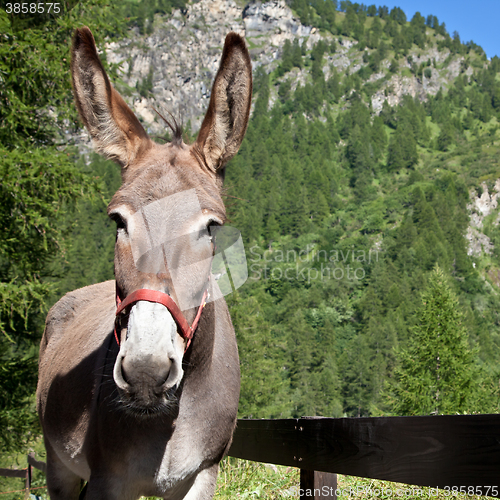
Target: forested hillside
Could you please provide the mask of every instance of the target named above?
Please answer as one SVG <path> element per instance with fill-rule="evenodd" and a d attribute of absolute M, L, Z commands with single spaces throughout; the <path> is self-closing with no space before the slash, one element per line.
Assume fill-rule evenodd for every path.
<path fill-rule="evenodd" d="M 466 235 L 469 222 L 468 203 L 483 191 L 498 192 L 497 128 L 500 61 L 496 58 L 487 64 L 481 49 L 473 44 L 462 45 L 457 34 L 452 39 L 434 17 L 415 16 L 409 23 L 401 10 L 343 4 L 344 13 L 322 12 L 329 2 L 293 3 L 302 20 L 340 36 L 328 44 L 320 41 L 309 51 L 297 43 L 284 45 L 282 63 L 270 74 L 257 70 L 255 77 L 256 108 L 241 152 L 228 168 L 227 183 L 233 223 L 246 236 L 250 275 L 249 284 L 230 300 L 242 357 L 243 386 L 241 414 L 256 416 L 343 415 L 385 415 L 400 409 L 391 396 L 401 378 L 393 381 L 404 357 L 402 353 L 423 322 L 422 293 L 430 287 L 429 278 L 438 263 L 457 298 L 455 327 L 471 348 L 451 370 L 458 377 L 474 368 L 480 373 L 462 388 L 465 397 L 453 406 L 446 403 L 446 391 L 422 373 L 414 373 L 425 394 L 435 400 L 427 413 L 447 407 L 447 411 L 488 412 L 498 409 L 499 300 L 498 289 L 498 210 L 487 217 L 483 226 L 493 245 L 471 256 Z M 453 84 L 421 99 L 403 95 L 398 105 L 390 106 L 387 98 L 378 113 L 374 111 L 373 96 L 381 86 L 402 68 L 425 80 L 455 61 L 462 67 Z M 357 72 L 346 74 L 331 67 L 327 78 L 324 60 L 331 58 L 346 35 L 356 39 L 351 58 L 360 50 L 364 63 Z M 440 367 L 438 352 L 428 353 L 443 378 L 447 368 L 442 347 Z M 441 64 L 425 59 L 425 53 L 435 50 L 448 53 Z M 303 85 L 294 87 L 297 74 L 308 73 Z M 269 96 L 277 91 L 277 100 L 270 107 Z M 417 405 L 406 414 L 422 411 Z M 369 78 L 379 71 L 378 80 Z"/>
<path fill-rule="evenodd" d="M 257 416 L 342 415 L 372 415 L 392 413 L 394 404 L 390 394 L 401 354 L 421 321 L 421 295 L 427 288 L 431 271 L 438 263 L 459 300 L 456 306 L 462 315 L 455 328 L 462 324 L 474 361 L 464 356 L 460 370 L 467 371 L 472 362 L 481 373 L 465 390 L 472 398 L 455 405 L 454 411 L 497 411 L 498 398 L 496 362 L 499 347 L 498 244 L 476 256 L 468 255 L 468 242 L 465 237 L 469 223 L 468 203 L 485 189 L 498 192 L 497 127 L 500 60 L 487 63 L 479 47 L 460 44 L 458 35 L 452 40 L 431 15 L 426 21 L 417 15 L 408 23 L 401 10 L 363 9 L 348 5 L 331 27 L 323 24 L 327 16 L 309 5 L 304 13 L 297 1 L 297 12 L 318 26 L 358 40 L 351 50 L 360 51 L 366 64 L 350 75 L 331 68 L 327 79 L 323 61 L 336 51 L 338 39 L 329 45 L 319 42 L 309 51 L 296 44 L 285 44 L 281 64 L 270 74 L 257 70 L 255 77 L 256 108 L 242 150 L 228 169 L 227 184 L 233 224 L 241 229 L 248 246 L 250 281 L 230 302 L 242 352 L 243 383 L 241 414 Z M 386 99 L 379 113 L 373 112 L 372 97 L 385 78 L 409 61 L 409 50 L 433 50 L 449 51 L 445 61 L 436 67 L 432 60 L 409 69 L 425 81 L 427 71 L 439 71 L 461 54 L 461 72 L 448 89 L 422 99 L 405 96 L 392 108 Z M 483 227 L 493 243 L 499 241 L 498 212 L 494 212 Z M 307 70 L 306 82 L 292 90 L 296 73 Z M 370 75 L 384 67 L 384 61 L 391 64 L 378 80 L 370 81 Z M 439 402 L 435 386 L 422 376 L 421 381 Z M 270 107 L 269 96 L 277 90 L 278 99 Z M 483 398 L 472 397 L 473 391 L 483 391 Z"/>
<path fill-rule="evenodd" d="M 227 298 L 238 339 L 242 373 L 240 417 L 349 416 L 459 412 L 497 412 L 500 401 L 498 360 L 500 356 L 500 219 L 497 201 L 500 196 L 500 59 L 487 60 L 483 50 L 472 42 L 465 44 L 434 16 L 407 18 L 402 10 L 325 0 L 294 0 L 287 6 L 283 3 L 230 5 L 236 23 L 245 28 L 254 63 L 254 104 L 249 129 L 239 153 L 227 167 L 225 189 L 230 225 L 242 231 L 250 276 L 246 284 Z M 91 154 L 82 146 L 67 82 L 53 100 L 27 96 L 10 79 L 7 98 L 56 110 L 61 118 L 57 128 L 49 112 L 40 117 L 63 134 L 40 135 L 26 125 L 25 115 L 9 112 L 0 89 L 2 132 L 2 199 L 11 200 L 12 185 L 32 198 L 4 206 L 6 219 L 12 221 L 2 236 L 2 386 L 0 413 L 6 428 L 21 434 L 33 423 L 32 395 L 34 391 L 36 345 L 42 333 L 44 307 L 74 288 L 112 278 L 114 226 L 106 217 L 106 205 L 120 181 L 118 167 Z M 159 125 L 146 122 L 146 110 L 166 81 L 148 51 L 161 30 L 198 33 L 210 29 L 206 0 L 195 5 L 168 2 L 116 3 L 115 16 L 102 15 L 98 42 L 109 42 L 104 56 L 118 87 L 155 136 Z M 102 3 L 95 2 L 46 25 L 59 35 L 53 47 L 67 60 L 70 31 L 91 11 L 110 13 Z M 31 151 L 55 155 L 41 162 L 65 167 L 51 170 L 55 184 L 47 187 L 39 183 L 37 164 L 15 158 Z M 214 76 L 200 63 L 183 85 L 206 98 L 205 80 Z M 13 45 L 37 35 L 1 17 Z M 258 27 L 261 10 L 279 11 L 275 26 Z M 134 46 L 136 61 L 151 61 L 140 66 L 119 51 Z M 26 189 L 16 182 L 24 168 L 32 174 Z M 3 76 L 13 63 L 6 48 L 2 50 Z M 51 80 L 69 71 L 67 61 L 55 67 Z M 186 125 L 186 140 L 194 134 L 195 117 Z M 41 227 L 26 206 L 44 220 Z M 212 32 L 226 31 L 227 26 L 216 26 Z M 67 146 L 78 142 L 79 153 Z M 281 20 L 286 13 L 289 32 Z M 124 19 L 117 28 L 111 20 Z M 281 45 L 269 44 L 273 36 Z"/>

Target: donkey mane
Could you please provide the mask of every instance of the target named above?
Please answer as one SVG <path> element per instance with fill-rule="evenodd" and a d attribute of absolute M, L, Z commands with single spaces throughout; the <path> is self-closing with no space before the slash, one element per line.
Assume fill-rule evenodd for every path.
<path fill-rule="evenodd" d="M 170 142 L 175 146 L 179 146 L 183 143 L 184 128 L 183 130 L 182 119 L 180 124 L 169 110 L 168 112 L 172 121 L 170 121 L 161 114 L 155 107 L 152 108 L 155 112 L 166 124 L 173 134 Z"/>

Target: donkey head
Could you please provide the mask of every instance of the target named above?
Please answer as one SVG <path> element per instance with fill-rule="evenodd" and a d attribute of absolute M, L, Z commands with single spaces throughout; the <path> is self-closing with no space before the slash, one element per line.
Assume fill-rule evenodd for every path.
<path fill-rule="evenodd" d="M 225 165 L 238 151 L 248 123 L 252 90 L 251 63 L 243 38 L 233 32 L 227 35 L 220 66 L 213 85 L 209 106 L 196 142 L 192 145 L 183 144 L 180 130 L 175 126 L 172 142 L 161 146 L 151 140 L 137 118 L 110 83 L 98 56 L 93 36 L 88 28 L 84 27 L 74 32 L 71 69 L 75 100 L 80 115 L 92 139 L 96 151 L 117 162 L 122 168 L 122 185 L 109 204 L 108 214 L 118 224 L 115 251 L 115 273 L 118 303 L 138 290 L 155 290 L 168 295 L 183 313 L 188 322 L 192 324 L 207 287 L 214 250 L 210 232 L 211 226 L 222 225 L 225 220 L 225 208 L 220 195 Z M 113 372 L 121 397 L 127 407 L 141 414 L 151 414 L 168 408 L 169 398 L 183 378 L 182 360 L 187 342 L 180 333 L 179 322 L 163 304 L 138 299 L 132 303 L 119 322 L 118 332 L 120 347 Z"/>

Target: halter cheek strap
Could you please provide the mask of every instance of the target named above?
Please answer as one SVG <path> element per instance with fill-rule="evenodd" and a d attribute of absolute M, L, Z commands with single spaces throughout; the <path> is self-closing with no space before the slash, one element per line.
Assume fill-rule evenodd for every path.
<path fill-rule="evenodd" d="M 185 351 L 189 348 L 194 334 L 198 325 L 203 309 L 209 296 L 208 287 L 204 293 L 201 302 L 194 320 L 191 326 L 190 325 L 177 305 L 169 295 L 163 292 L 149 289 L 140 289 L 135 291 L 129 295 L 122 301 L 116 293 L 116 304 L 117 302 L 116 318 L 118 318 L 119 314 L 130 306 L 139 301 L 145 301 L 162 304 L 168 309 L 174 319 L 180 330 L 182 337 L 187 340 Z M 119 346 L 120 344 L 116 328 L 116 319 L 115 321 L 114 335 Z"/>

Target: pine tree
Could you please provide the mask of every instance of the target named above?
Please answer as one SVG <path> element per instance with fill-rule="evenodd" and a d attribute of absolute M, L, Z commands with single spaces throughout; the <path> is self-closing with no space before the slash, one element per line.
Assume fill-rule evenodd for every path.
<path fill-rule="evenodd" d="M 475 389 L 475 353 L 469 346 L 467 331 L 463 324 L 463 318 L 457 297 L 447 282 L 444 272 L 436 265 L 430 275 L 428 285 L 422 295 L 422 307 L 417 311 L 418 324 L 413 327 L 407 347 L 396 353 L 399 364 L 385 398 L 392 414 L 402 415 L 448 414 L 475 410 L 469 406 L 473 400 Z"/>
<path fill-rule="evenodd" d="M 437 139 L 437 146 L 440 151 L 446 151 L 449 146 L 453 143 L 454 135 L 453 127 L 449 122 L 445 122 L 442 126 L 440 133 Z"/>
<path fill-rule="evenodd" d="M 299 40 L 296 38 L 293 43 L 292 48 L 292 60 L 293 66 L 300 68 L 302 67 L 302 52 L 301 48 L 299 44 Z"/>
<path fill-rule="evenodd" d="M 373 20 L 370 31 L 370 42 L 369 44 L 370 48 L 374 49 L 378 48 L 379 43 L 381 35 L 382 35 L 382 25 L 380 21 L 379 17 L 374 17 Z"/>
<path fill-rule="evenodd" d="M 342 390 L 344 411 L 350 416 L 359 417 L 364 416 L 368 416 L 373 394 L 372 364 L 370 358 L 371 350 L 369 344 L 369 340 L 366 336 L 359 334 L 350 340 L 340 359 L 340 368 L 339 372 L 342 378 Z"/>
<path fill-rule="evenodd" d="M 377 160 L 382 156 L 384 151 L 387 144 L 387 135 L 384 126 L 383 120 L 380 116 L 376 116 L 373 120 L 373 123 L 371 129 L 371 137 L 372 145 L 374 152 L 374 156 Z"/>
<path fill-rule="evenodd" d="M 311 205 L 311 214 L 315 222 L 319 222 L 329 215 L 329 208 L 324 193 L 320 191 L 318 191 L 315 200 Z"/>
<path fill-rule="evenodd" d="M 293 58 L 292 45 L 289 39 L 286 39 L 283 47 L 282 60 L 280 65 L 277 70 L 279 76 L 282 76 L 293 68 Z"/>
<path fill-rule="evenodd" d="M 269 75 L 265 71 L 262 66 L 256 71 L 254 88 L 254 92 L 258 91 L 258 96 L 255 105 L 254 113 L 254 117 L 257 118 L 264 116 L 267 116 L 269 101 L 270 90 L 269 83 Z"/>
<path fill-rule="evenodd" d="M 0 45 L 1 84 L 0 89 L 0 218 L 2 222 L 0 230 L 0 447 L 5 451 L 15 448 L 19 451 L 37 432 L 37 419 L 32 402 L 36 384 L 36 358 L 37 348 L 43 329 L 43 318 L 53 286 L 51 265 L 65 245 L 64 237 L 67 233 L 69 214 L 77 199 L 96 190 L 96 182 L 74 166 L 71 148 L 61 141 L 60 130 L 76 130 L 76 114 L 69 81 L 69 42 L 74 26 L 91 23 L 94 31 L 102 36 L 120 32 L 124 22 L 116 18 L 110 7 L 97 0 L 89 4 L 80 2 L 56 18 L 38 14 L 14 15 L 0 14 L 2 41 Z M 99 16 L 95 16 L 95 8 L 101 9 Z"/>
<path fill-rule="evenodd" d="M 388 154 L 387 166 L 390 171 L 399 171 L 405 168 L 405 164 L 402 146 L 396 134 L 392 135 L 389 143 Z"/>
<path fill-rule="evenodd" d="M 278 236 L 280 232 L 280 227 L 277 221 L 276 220 L 274 213 L 271 213 L 268 218 L 267 220 L 266 227 L 266 239 L 269 241 Z"/>

